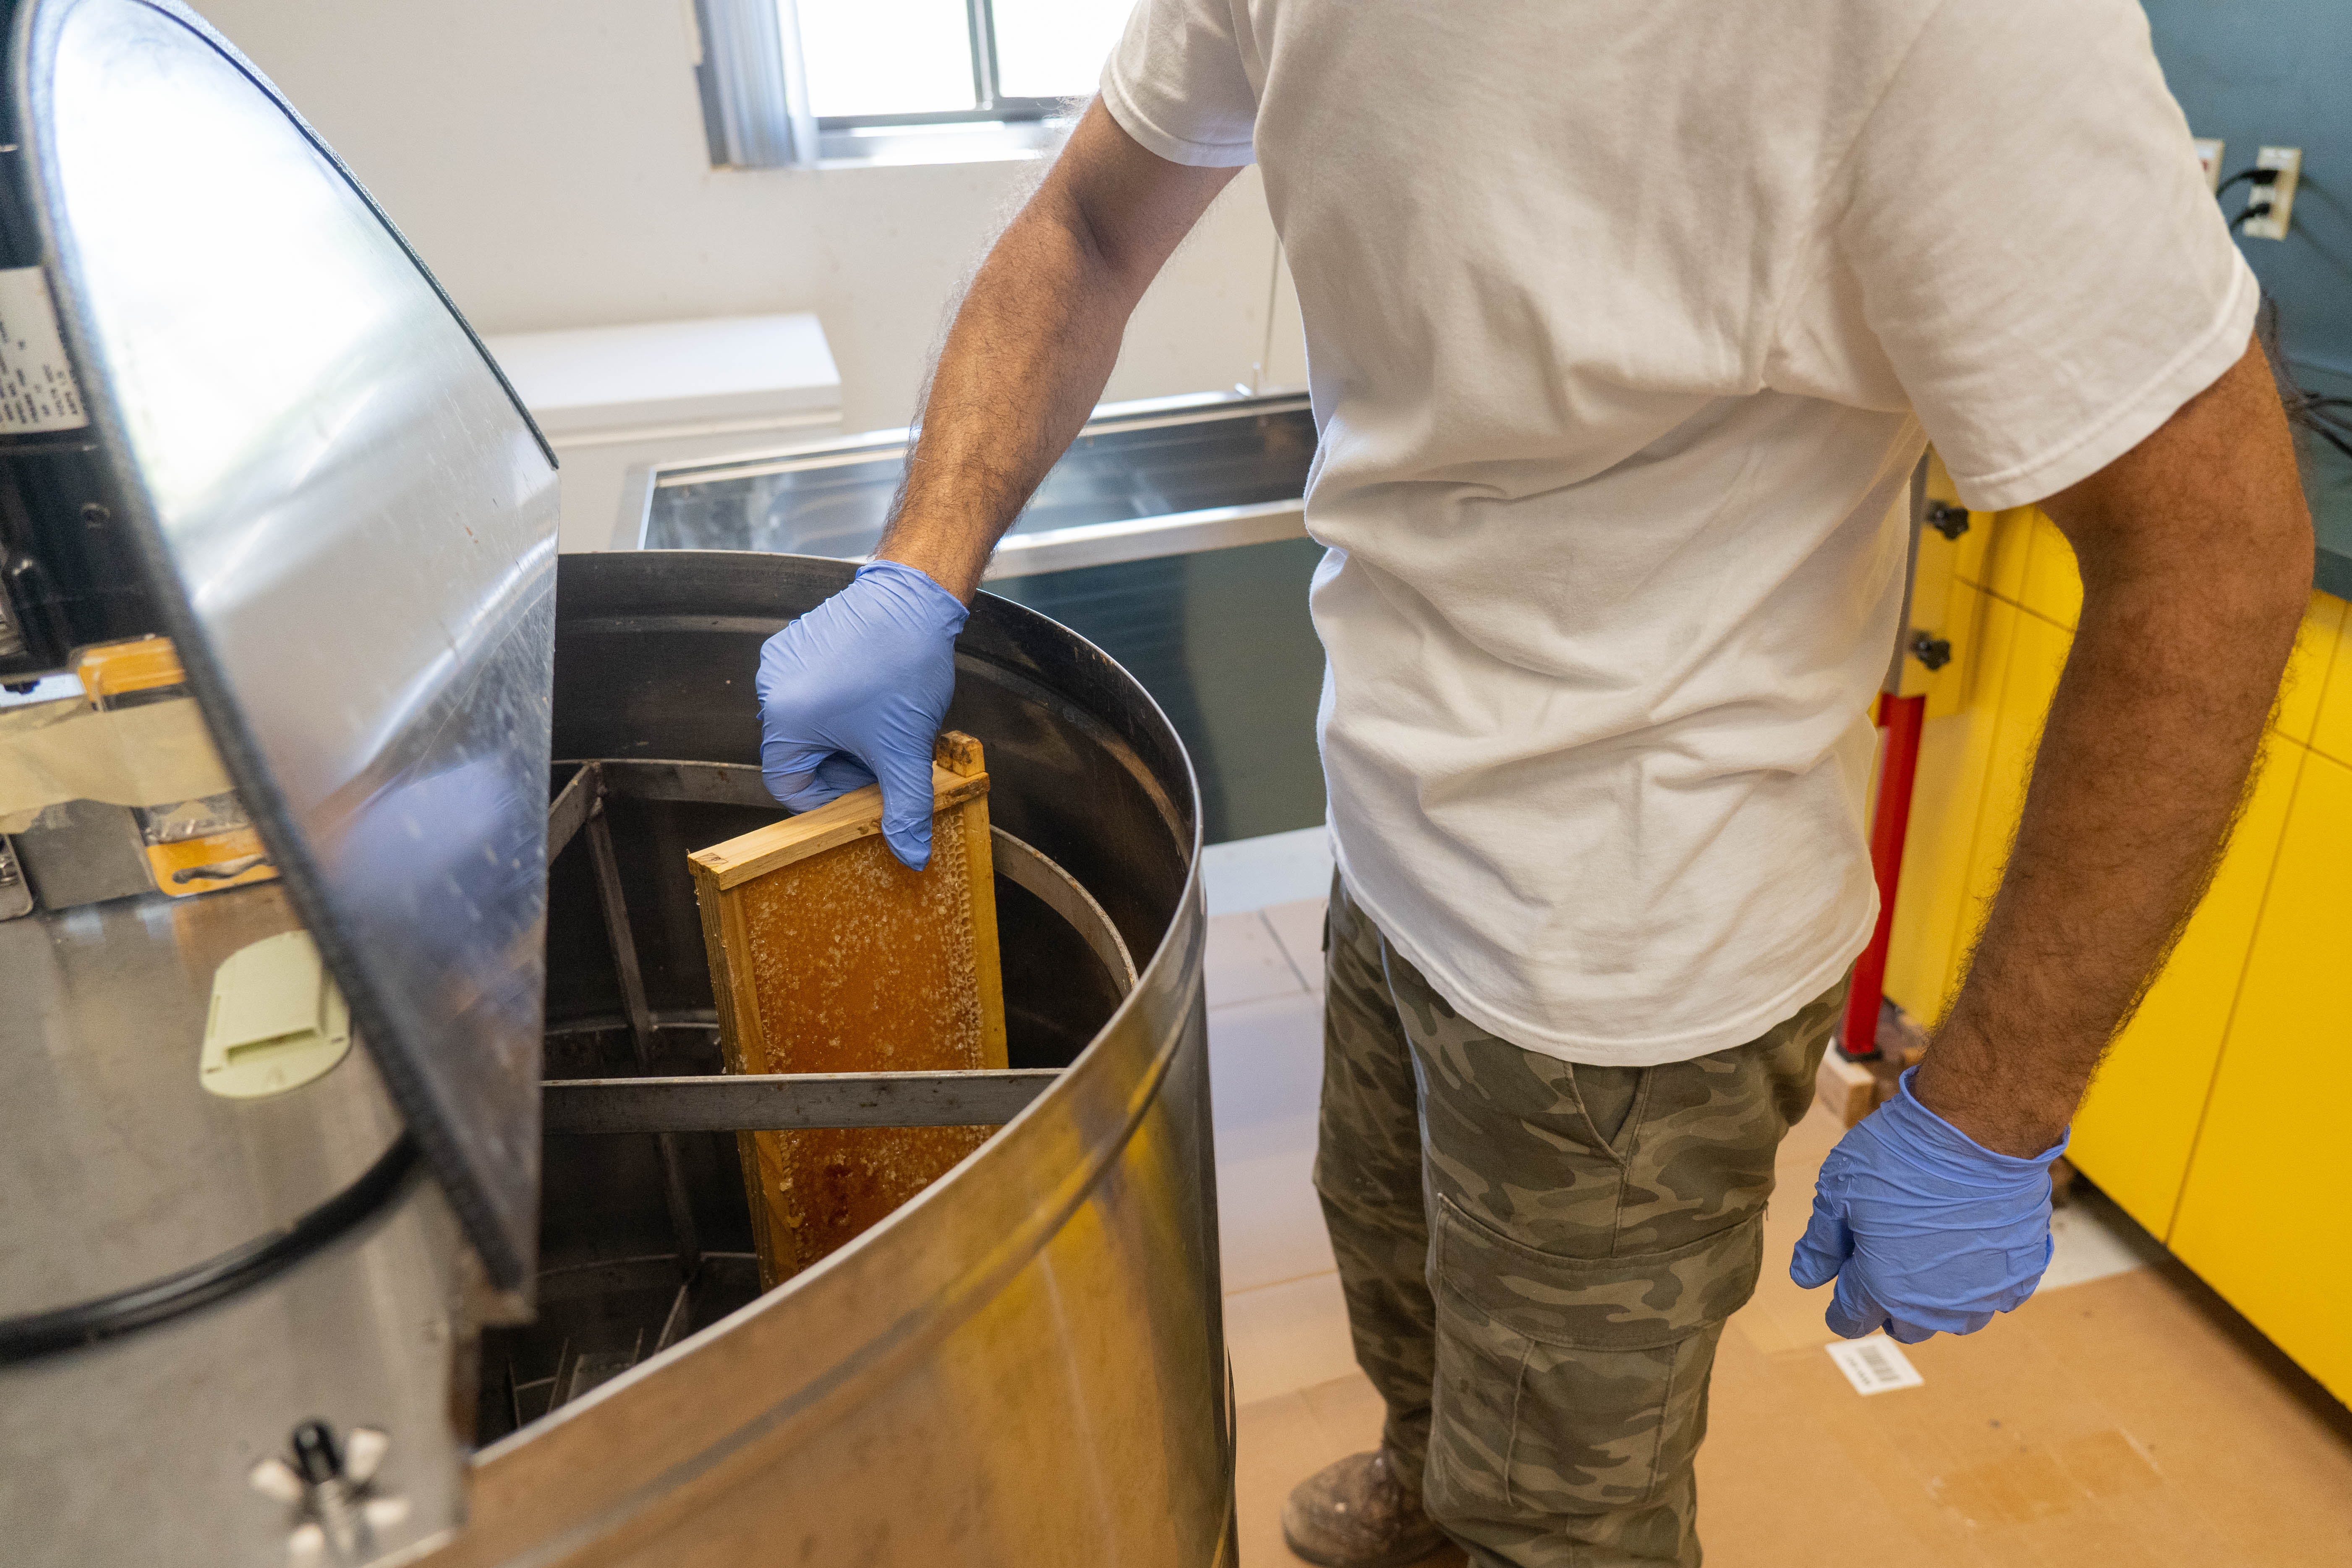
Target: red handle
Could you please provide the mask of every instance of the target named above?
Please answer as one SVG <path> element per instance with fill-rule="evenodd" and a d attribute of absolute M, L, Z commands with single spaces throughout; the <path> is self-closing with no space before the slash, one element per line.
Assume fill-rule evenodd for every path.
<path fill-rule="evenodd" d="M 1839 1037 L 1850 1057 L 1874 1057 L 1892 923 L 1914 788 L 1926 697 L 1881 695 L 1877 718 L 1887 731 L 1870 845 L 1880 907 L 1872 940 L 1858 961 Z"/>

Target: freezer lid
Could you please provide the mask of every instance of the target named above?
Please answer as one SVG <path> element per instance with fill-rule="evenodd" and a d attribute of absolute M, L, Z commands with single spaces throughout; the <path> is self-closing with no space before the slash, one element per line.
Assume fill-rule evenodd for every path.
<path fill-rule="evenodd" d="M 168 0 L 22 0 L 11 24 L 12 204 L 0 297 L 0 426 L 15 394 L 68 421 L 79 407 L 117 490 L 109 509 L 131 542 L 236 784 L 401 1107 L 499 1288 L 527 1289 L 535 1258 L 556 494 L 552 456 L 476 339 L 384 216 L 263 78 L 194 14 Z M 57 348 L 42 346 L 44 295 L 54 304 Z"/>

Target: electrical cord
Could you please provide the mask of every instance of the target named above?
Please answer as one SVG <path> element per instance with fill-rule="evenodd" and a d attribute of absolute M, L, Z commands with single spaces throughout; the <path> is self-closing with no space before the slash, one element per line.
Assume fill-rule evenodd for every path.
<path fill-rule="evenodd" d="M 2324 406 L 2306 405 L 2305 413 L 2319 426 L 2341 435 L 2352 436 L 2352 420 Z"/>
<path fill-rule="evenodd" d="M 2311 433 L 2352 459 L 2352 418 L 2336 411 L 2352 408 L 2352 397 L 2310 392 L 2302 387 L 2293 374 L 2280 344 L 2278 307 L 2275 300 L 2265 294 L 2257 311 L 2256 335 L 2270 365 L 2290 425 Z"/>
<path fill-rule="evenodd" d="M 2233 233 L 2248 222 L 2269 214 L 2275 204 L 2270 193 L 2278 179 L 2279 171 L 2272 168 L 2248 167 L 2231 175 L 2219 184 L 2213 193 L 2217 200 L 2238 184 L 2250 182 L 2255 188 L 2250 196 L 2248 206 L 2231 219 L 2229 226 Z"/>
<path fill-rule="evenodd" d="M 2300 401 L 2288 408 L 2291 422 L 2302 426 L 2348 457 L 2352 457 L 2352 420 L 2334 410 L 2340 406 L 2352 406 L 2352 399 L 2312 395 L 2292 386 L 2289 392 Z"/>
<path fill-rule="evenodd" d="M 2352 458 L 2352 439 L 2347 439 L 2346 435 L 2339 435 L 2335 428 L 2324 424 L 2305 422 L 2304 426 L 2347 458 Z"/>
<path fill-rule="evenodd" d="M 2268 186 L 2275 184 L 2278 173 L 2275 169 L 2251 166 L 2230 176 L 2216 186 L 2213 194 L 2217 199 L 2241 183 L 2251 182 L 2258 186 Z"/>
<path fill-rule="evenodd" d="M 0 1319 L 0 1368 L 92 1344 L 186 1314 L 285 1270 L 378 1213 L 401 1192 L 419 1153 L 414 1139 L 404 1131 L 364 1173 L 345 1189 L 285 1226 L 229 1250 L 140 1286 L 32 1314 Z"/>

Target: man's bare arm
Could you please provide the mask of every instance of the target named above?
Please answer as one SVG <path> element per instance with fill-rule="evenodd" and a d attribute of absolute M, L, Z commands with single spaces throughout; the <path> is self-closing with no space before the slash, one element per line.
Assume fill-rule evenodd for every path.
<path fill-rule="evenodd" d="M 919 568 L 962 600 L 971 600 L 991 551 L 1088 417 L 1114 365 L 1128 317 L 1170 254 L 1236 171 L 1185 167 L 1161 159 L 1135 142 L 1097 101 L 1087 110 L 1044 182 L 991 250 L 958 310 L 932 379 L 904 495 L 877 555 Z"/>
<path fill-rule="evenodd" d="M 2025 1157 L 2051 1149 L 2071 1120 L 2102 1052 L 2138 1000 L 2208 882 L 2242 798 L 2311 583 L 2314 542 L 2288 429 L 2263 353 L 2257 348 L 2127 455 L 2042 504 L 2074 546 L 2084 586 L 2078 630 L 2046 722 L 2013 848 L 1963 984 L 1913 1086 L 1921 1101 L 1987 1148 Z"/>

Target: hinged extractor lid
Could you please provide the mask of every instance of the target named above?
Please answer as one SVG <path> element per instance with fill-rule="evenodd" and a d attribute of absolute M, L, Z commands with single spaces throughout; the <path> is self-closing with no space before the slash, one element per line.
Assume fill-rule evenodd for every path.
<path fill-rule="evenodd" d="M 8 235 L 7 268 L 46 282 L 76 396 L 118 491 L 110 509 L 131 538 L 236 781 L 404 1111 L 499 1287 L 526 1287 L 534 1259 L 556 487 L 550 454 L 468 329 L 373 203 L 259 75 L 189 11 L 166 0 L 29 0 L 16 8 L 11 54 L 12 184 L 35 232 Z"/>

